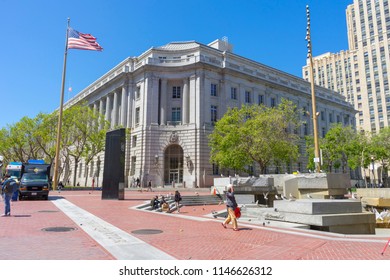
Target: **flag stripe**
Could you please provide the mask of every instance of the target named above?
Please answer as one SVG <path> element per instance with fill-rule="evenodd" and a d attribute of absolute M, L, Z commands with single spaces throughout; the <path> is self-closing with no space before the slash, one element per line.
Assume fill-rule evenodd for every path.
<path fill-rule="evenodd" d="M 91 50 L 97 51 L 101 51 L 104 49 L 96 42 L 96 38 L 90 34 L 85 34 L 77 31 L 69 27 L 68 32 L 68 43 L 67 48 L 70 49 Z"/>

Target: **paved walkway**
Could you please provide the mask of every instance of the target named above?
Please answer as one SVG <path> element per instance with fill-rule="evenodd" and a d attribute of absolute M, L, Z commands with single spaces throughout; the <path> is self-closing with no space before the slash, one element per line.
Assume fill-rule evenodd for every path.
<path fill-rule="evenodd" d="M 273 227 L 272 223 L 265 226 L 239 220 L 240 231 L 236 232 L 232 230 L 231 226 L 225 229 L 221 226 L 222 219 L 212 217 L 211 212 L 223 210 L 225 205 L 187 206 L 181 208 L 181 213 L 155 213 L 139 210 L 135 207 L 148 201 L 152 196 L 171 193 L 169 190 L 158 190 L 154 193 L 132 191 L 125 191 L 125 200 L 101 200 L 101 191 L 52 191 L 48 201 L 33 200 L 12 202 L 12 217 L 0 217 L 0 260 L 124 260 L 128 259 L 143 260 L 219 260 L 228 259 L 251 260 L 390 260 L 390 249 L 381 254 L 390 236 L 389 231 L 378 231 L 378 235 L 345 235 L 304 230 Z M 181 190 L 182 195 L 195 195 L 193 190 Z M 207 194 L 199 191 L 199 195 Z"/>

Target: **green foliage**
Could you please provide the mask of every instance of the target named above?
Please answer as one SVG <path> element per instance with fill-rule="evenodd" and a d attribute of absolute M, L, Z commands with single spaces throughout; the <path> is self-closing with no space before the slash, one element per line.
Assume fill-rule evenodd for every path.
<path fill-rule="evenodd" d="M 333 172 L 335 168 L 341 168 L 344 173 L 348 171 L 348 167 L 354 169 L 360 166 L 366 167 L 369 162 L 369 140 L 366 134 L 356 132 L 351 126 L 344 126 L 339 123 L 332 125 L 325 137 L 320 139 L 319 143 L 322 157 L 322 169 L 328 172 Z M 313 142 L 313 137 L 307 137 L 306 140 L 307 150 L 309 158 L 313 158 L 314 153 Z M 310 160 L 307 167 L 310 169 L 314 169 L 314 163 Z"/>
<path fill-rule="evenodd" d="M 25 162 L 29 159 L 45 159 L 46 162 L 52 162 L 55 156 L 58 119 L 58 111 L 51 114 L 40 113 L 34 118 L 24 117 L 18 122 L 0 130 L 0 154 L 4 156 L 6 163 L 12 161 L 18 161 Z M 83 157 L 87 164 L 99 153 L 104 150 L 105 144 L 105 135 L 109 125 L 102 115 L 95 113 L 90 107 L 85 104 L 79 104 L 71 107 L 63 111 L 60 155 L 65 163 L 69 163 L 69 157 L 72 157 L 77 164 Z"/>
<path fill-rule="evenodd" d="M 382 176 L 385 180 L 387 177 L 390 159 L 390 127 L 385 127 L 387 128 L 382 129 L 379 133 L 374 135 L 371 140 L 370 153 L 374 160 L 380 162 L 383 168 Z"/>
<path fill-rule="evenodd" d="M 237 170 L 248 171 L 245 166 L 252 165 L 254 161 L 259 165 L 261 172 L 264 173 L 267 165 L 277 162 L 289 162 L 298 158 L 298 149 L 297 142 L 299 138 L 297 134 L 291 133 L 300 125 L 298 113 L 295 106 L 291 101 L 283 100 L 278 107 L 254 106 L 244 106 L 240 109 L 236 108 L 230 108 L 226 114 L 215 124 L 215 128 L 209 137 L 209 145 L 211 148 L 211 162 L 216 163 L 223 168 L 229 168 Z"/>
<path fill-rule="evenodd" d="M 109 125 L 104 119 L 104 116 L 94 112 L 90 107 L 84 104 L 80 104 L 71 107 L 64 111 L 63 118 L 63 126 L 62 139 L 64 150 L 65 162 L 69 162 L 66 157 L 71 157 L 75 165 L 75 169 L 73 181 L 74 186 L 76 183 L 76 176 L 78 164 L 82 158 L 87 166 L 97 154 L 104 150 L 105 146 L 105 135 Z"/>

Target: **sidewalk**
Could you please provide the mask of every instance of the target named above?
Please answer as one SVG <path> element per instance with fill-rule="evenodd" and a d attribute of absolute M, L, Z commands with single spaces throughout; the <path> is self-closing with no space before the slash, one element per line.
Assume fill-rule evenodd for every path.
<path fill-rule="evenodd" d="M 2 260 L 101 260 L 128 259 L 167 259 L 190 260 L 217 260 L 228 259 L 251 260 L 390 260 L 390 249 L 381 254 L 390 237 L 389 230 L 378 230 L 378 235 L 345 235 L 305 230 L 278 228 L 268 224 L 264 226 L 248 222 L 238 221 L 240 231 L 236 232 L 232 230 L 231 226 L 225 229 L 221 226 L 222 219 L 212 217 L 211 212 L 225 209 L 225 205 L 184 206 L 179 213 L 155 213 L 136 209 L 136 206 L 148 202 L 152 196 L 173 193 L 168 189 L 155 189 L 154 193 L 126 190 L 124 200 L 101 200 L 101 191 L 52 191 L 48 201 L 33 200 L 13 202 L 11 209 L 12 217 L 0 217 L 0 251 Z M 180 189 L 181 195 L 208 194 L 208 192 L 188 189 Z"/>

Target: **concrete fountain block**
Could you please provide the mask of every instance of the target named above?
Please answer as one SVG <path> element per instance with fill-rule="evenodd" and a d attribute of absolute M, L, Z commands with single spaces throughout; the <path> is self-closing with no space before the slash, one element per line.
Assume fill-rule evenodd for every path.
<path fill-rule="evenodd" d="M 343 199 L 300 199 L 295 201 L 283 200 L 274 200 L 274 207 L 280 212 L 298 213 L 311 215 L 324 214 L 354 213 L 362 213 L 362 206 L 360 201 Z"/>

